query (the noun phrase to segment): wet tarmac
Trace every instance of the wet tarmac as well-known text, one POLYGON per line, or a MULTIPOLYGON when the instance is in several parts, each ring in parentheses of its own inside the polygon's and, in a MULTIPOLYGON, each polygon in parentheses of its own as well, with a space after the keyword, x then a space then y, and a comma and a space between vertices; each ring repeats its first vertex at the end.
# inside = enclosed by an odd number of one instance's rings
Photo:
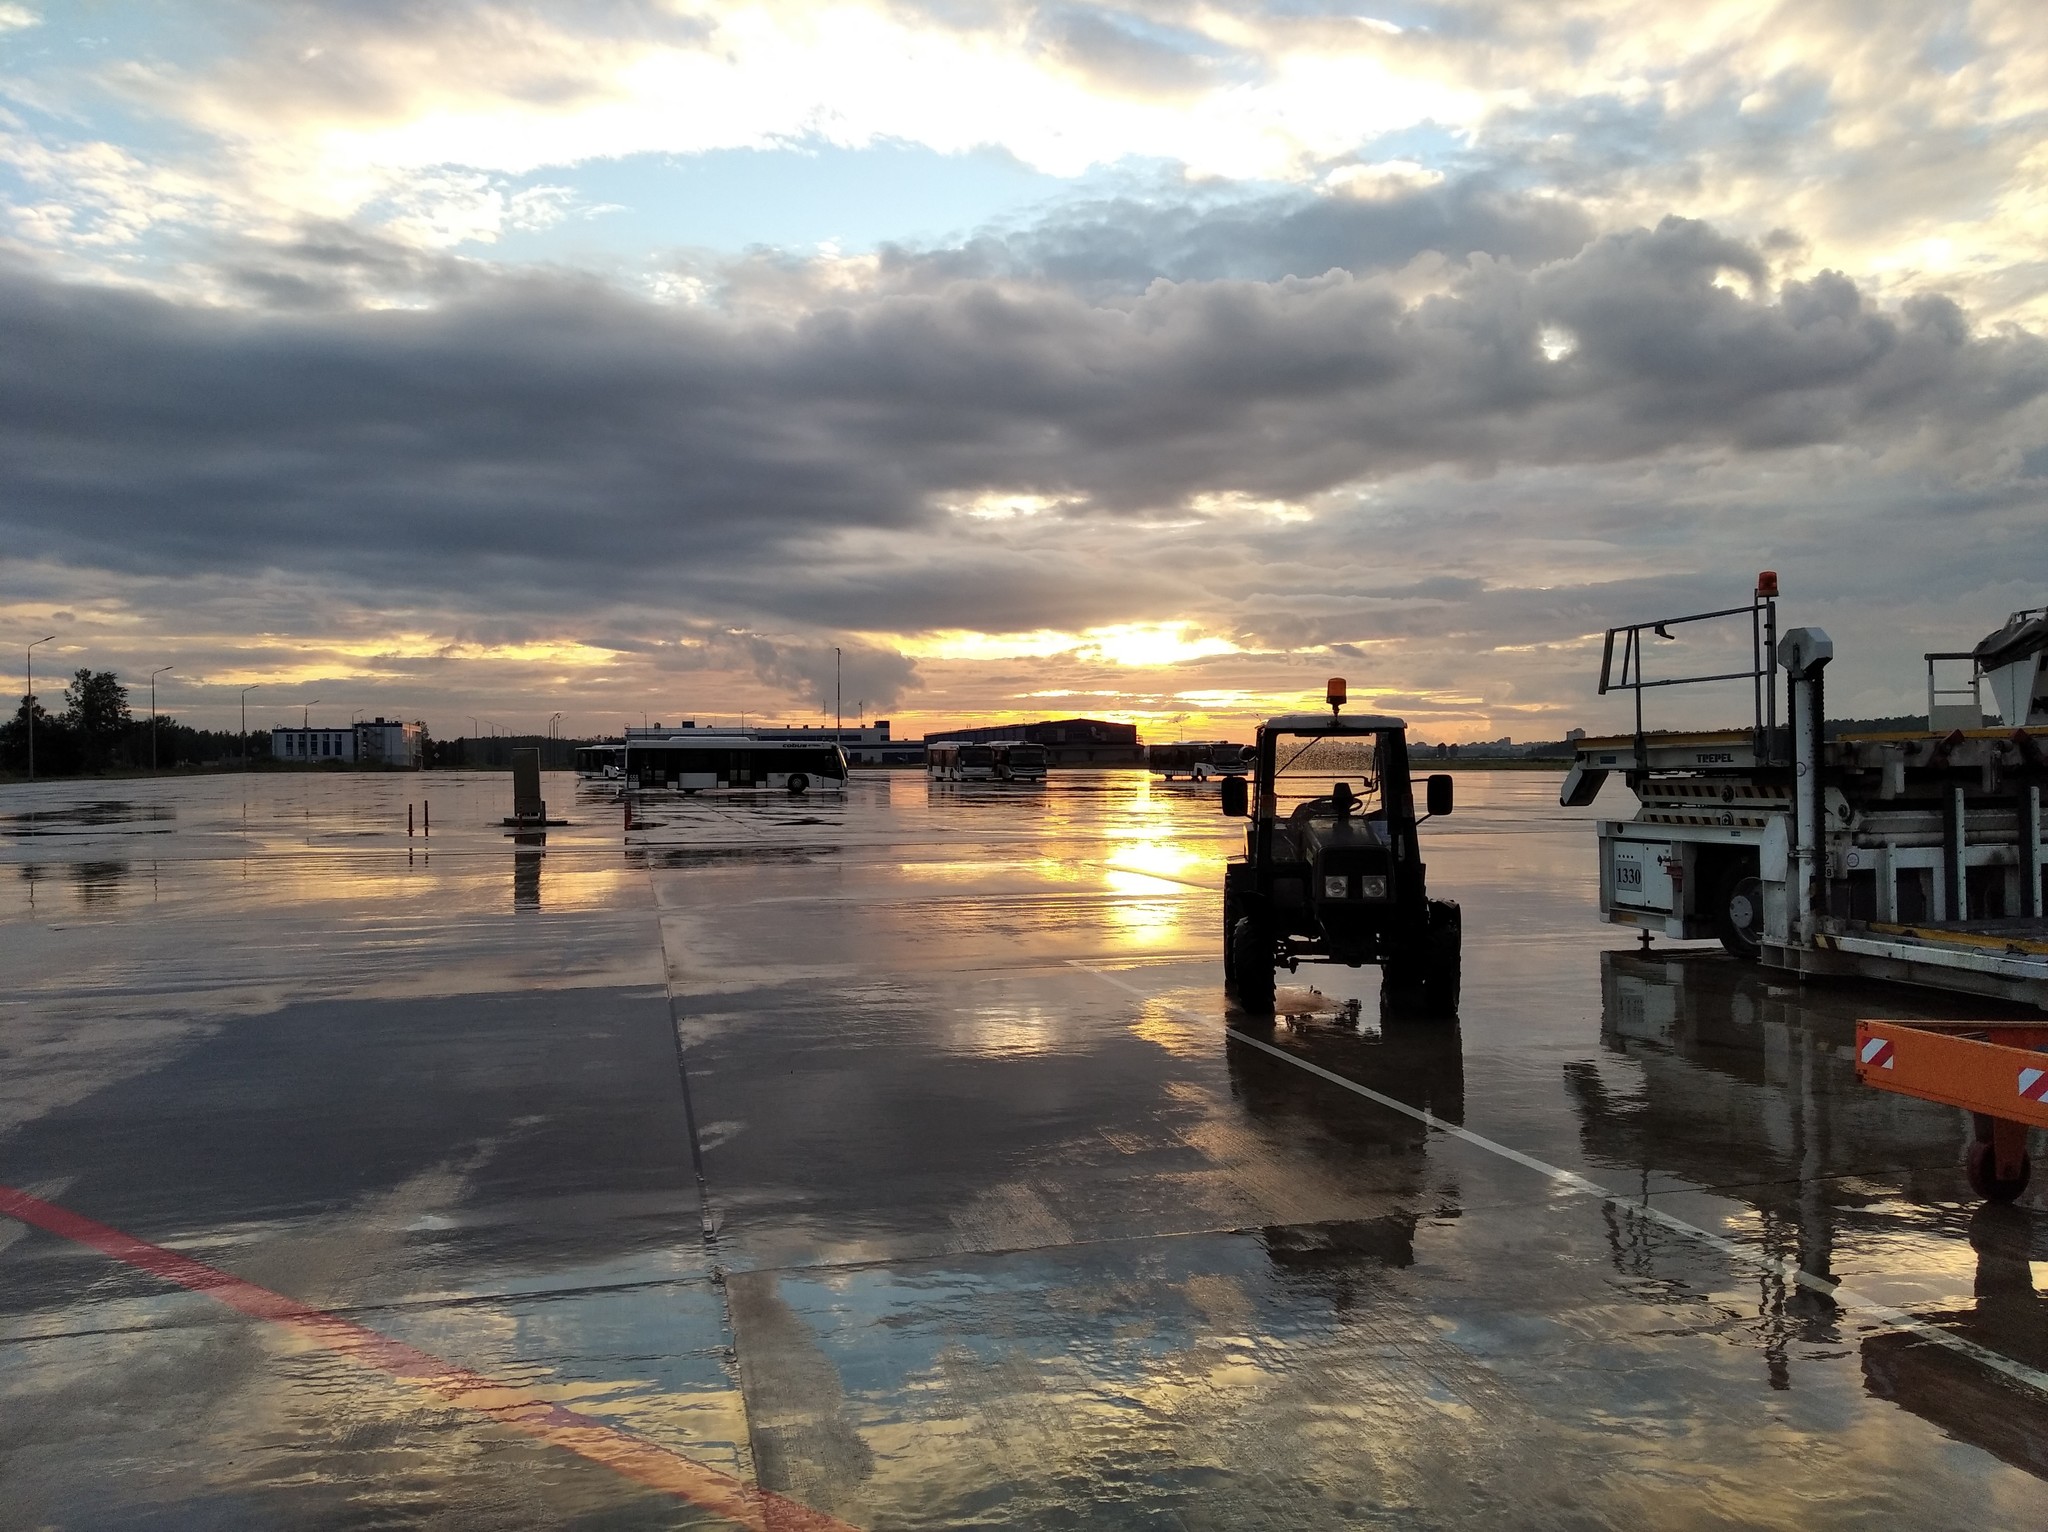
POLYGON ((1381 1018, 1374 970, 1302 969, 1270 1035, 1231 1032, 1219 984, 1220 864, 1237 835, 1208 789, 1121 773, 1060 773, 1046 790, 932 786, 919 774, 869 773, 837 797, 646 799, 629 831, 617 799, 551 776, 546 797, 573 822, 534 845, 504 835, 509 776, 266 776, 0 787, 0 1215, 0 1526, 529 1526, 1675 1528, 2048 1526, 2048 1201, 1980 1209, 1962 1181, 1962 1114, 1861 1088, 1850 1055, 1856 1017, 1966 1014, 1937 996, 1781 983, 1701 948, 1640 950, 1594 918, 1592 833, 1542 773, 1460 774, 1458 813, 1424 830, 1432 885, 1465 905, 1465 1000, 1457 1026, 1381 1018), (406 807, 426 798, 433 835, 406 837, 406 807))

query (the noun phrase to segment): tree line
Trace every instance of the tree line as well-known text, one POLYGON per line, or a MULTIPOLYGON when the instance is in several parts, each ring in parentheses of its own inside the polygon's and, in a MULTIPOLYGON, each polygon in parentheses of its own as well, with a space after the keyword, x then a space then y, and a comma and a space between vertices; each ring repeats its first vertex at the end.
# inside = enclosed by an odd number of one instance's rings
MULTIPOLYGON (((33 724, 34 769, 38 778, 149 768, 152 763, 152 731, 149 717, 135 718, 127 691, 114 672, 80 668, 64 691, 62 712, 50 713, 35 694, 25 695, 12 717, 0 729, 0 769, 21 775, 28 771, 31 719, 33 724)), ((154 734, 155 764, 162 770, 181 765, 203 765, 243 759, 245 742, 238 732, 202 730, 178 723, 172 715, 157 713, 154 734)), ((247 754, 267 758, 269 739, 267 733, 247 740, 247 754)))

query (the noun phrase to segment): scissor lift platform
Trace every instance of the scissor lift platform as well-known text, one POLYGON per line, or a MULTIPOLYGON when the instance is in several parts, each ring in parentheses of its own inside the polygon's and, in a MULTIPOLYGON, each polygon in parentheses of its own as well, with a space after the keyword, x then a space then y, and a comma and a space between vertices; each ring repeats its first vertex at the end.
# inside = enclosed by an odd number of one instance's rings
POLYGON ((2048 1127, 2048 1024, 2030 1020, 1908 1021, 1864 1020, 1857 1024, 1856 1069, 1866 1085, 1961 1108, 1973 1115, 1974 1137, 1964 1165, 1972 1189, 1989 1201, 2010 1202, 2022 1192, 2029 1182, 2028 1131, 2048 1127))

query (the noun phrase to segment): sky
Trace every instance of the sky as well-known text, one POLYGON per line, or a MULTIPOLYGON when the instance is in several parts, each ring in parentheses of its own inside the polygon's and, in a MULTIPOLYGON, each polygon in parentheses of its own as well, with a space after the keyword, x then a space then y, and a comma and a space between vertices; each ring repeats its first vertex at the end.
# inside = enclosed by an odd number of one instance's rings
MULTIPOLYGON (((890 718, 899 738, 960 722, 1084 715, 1136 720, 1148 738, 1246 737, 1255 718, 1312 702, 1330 674, 1429 741, 1545 739, 1624 726, 1624 703, 1593 694, 1607 626, 1747 602, 1758 569, 1779 572, 1782 622, 1832 634, 1831 712, 1866 717, 1924 707, 1924 651, 1962 649, 2048 595, 2048 49, 2037 0, 1620 3, 1616 0, 1030 4, 1005 0, 417 5, 406 0, 0 0, 0 657, 36 638, 37 689, 79 665, 159 680, 159 706, 202 727, 286 721, 419 716, 442 738, 490 728, 600 735, 646 720, 890 718)), ((1739 721, 1745 693, 1657 696, 1652 725, 1739 721)), ((1651 657, 1676 670, 1719 653, 1686 641, 1651 657)))

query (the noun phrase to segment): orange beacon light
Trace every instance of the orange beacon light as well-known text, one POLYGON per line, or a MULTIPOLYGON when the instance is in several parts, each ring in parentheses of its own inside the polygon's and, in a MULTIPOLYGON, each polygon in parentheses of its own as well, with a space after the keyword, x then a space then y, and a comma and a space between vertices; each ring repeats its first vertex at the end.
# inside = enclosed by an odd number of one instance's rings
POLYGON ((1345 679, 1341 677, 1333 677, 1328 680, 1326 698, 1328 704, 1334 712, 1340 709, 1347 702, 1347 687, 1345 679))

